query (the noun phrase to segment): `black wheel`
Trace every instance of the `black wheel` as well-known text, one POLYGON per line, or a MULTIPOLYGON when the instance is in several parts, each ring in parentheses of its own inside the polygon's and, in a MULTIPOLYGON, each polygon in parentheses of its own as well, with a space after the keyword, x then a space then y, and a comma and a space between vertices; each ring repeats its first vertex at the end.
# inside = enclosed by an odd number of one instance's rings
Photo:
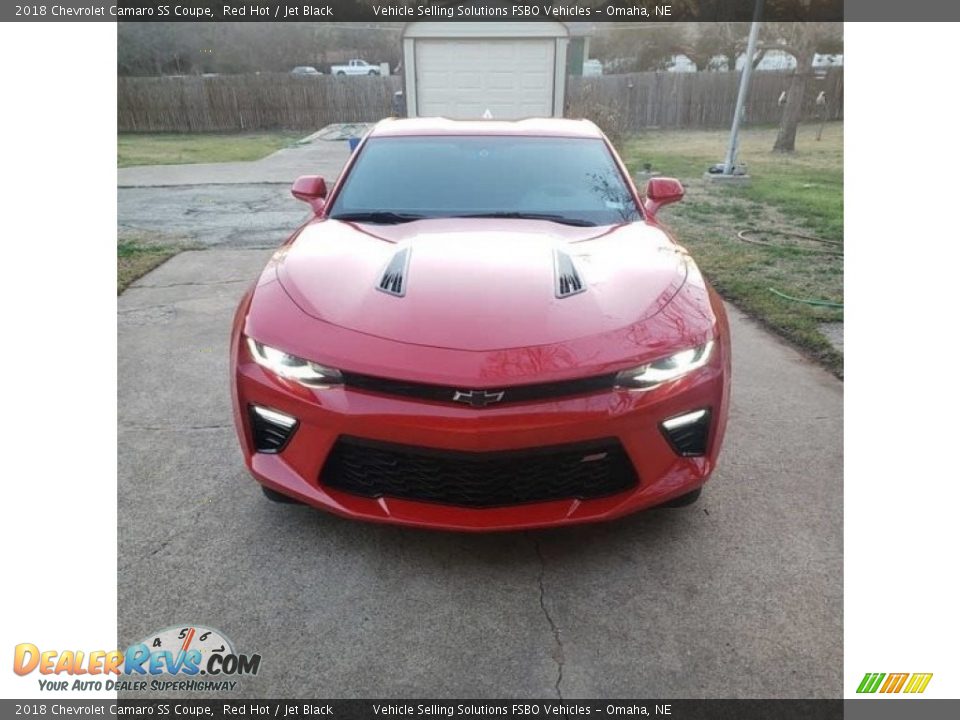
POLYGON ((372 76, 379 75, 379 71, 375 70, 370 70, 372 71, 369 71, 368 75, 372 76))
POLYGON ((269 501, 285 504, 302 504, 301 502, 289 496, 285 495, 265 486, 261 485, 263 493, 269 501))
POLYGON ((343 71, 338 71, 336 74, 339 76, 345 76, 346 73, 343 71))
POLYGON ((703 488, 698 488, 691 492, 673 499, 661 505, 660 507, 675 508, 688 506, 696 502, 699 498, 703 488))

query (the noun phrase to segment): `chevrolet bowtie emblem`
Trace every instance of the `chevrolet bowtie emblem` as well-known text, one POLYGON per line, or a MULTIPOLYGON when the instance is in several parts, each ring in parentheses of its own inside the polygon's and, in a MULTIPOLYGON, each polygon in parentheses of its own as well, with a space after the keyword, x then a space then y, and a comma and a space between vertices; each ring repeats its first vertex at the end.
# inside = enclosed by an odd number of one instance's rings
POLYGON ((469 391, 455 391, 453 397, 453 401, 467 403, 474 407, 484 407, 488 405, 502 401, 504 395, 504 391, 494 391, 473 390, 469 391))

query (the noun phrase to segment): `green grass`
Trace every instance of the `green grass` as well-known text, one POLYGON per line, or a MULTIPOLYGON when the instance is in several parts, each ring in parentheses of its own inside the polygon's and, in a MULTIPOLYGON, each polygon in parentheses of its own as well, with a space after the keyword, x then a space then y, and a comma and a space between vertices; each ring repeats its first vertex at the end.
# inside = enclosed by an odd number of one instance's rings
POLYGON ((819 142, 815 140, 816 126, 800 127, 796 154, 771 154, 776 128, 753 128, 742 132, 739 159, 747 164, 752 178, 751 187, 736 188, 707 185, 700 176, 709 165, 722 161, 728 136, 727 131, 655 131, 628 138, 622 145, 622 154, 632 173, 648 163, 663 174, 679 177, 688 191, 684 201, 661 210, 661 219, 674 230, 679 242, 688 247, 715 288, 736 305, 800 347, 840 377, 844 359, 818 330, 822 323, 843 321, 843 309, 817 307, 785 300, 770 292, 770 287, 797 298, 843 302, 843 257, 817 252, 826 249, 842 252, 842 247, 760 232, 749 237, 774 244, 771 248, 740 241, 737 232, 746 229, 798 232, 836 241, 843 241, 843 123, 828 123, 819 142))
POLYGON ((216 162, 247 161, 260 159, 278 150, 295 144, 305 133, 288 131, 271 131, 273 132, 176 134, 168 133, 126 133, 118 135, 118 167, 145 165, 185 164, 216 162))
POLYGON ((117 294, 119 295, 134 281, 189 246, 180 242, 148 233, 126 233, 117 238, 117 294))

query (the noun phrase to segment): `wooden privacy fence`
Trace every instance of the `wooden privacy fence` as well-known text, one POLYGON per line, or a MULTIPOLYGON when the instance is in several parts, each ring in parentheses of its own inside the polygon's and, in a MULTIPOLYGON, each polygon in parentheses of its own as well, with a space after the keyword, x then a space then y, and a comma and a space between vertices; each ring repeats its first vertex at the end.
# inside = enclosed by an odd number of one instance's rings
MULTIPOLYGON (((569 77, 567 94, 567 116, 593 118, 602 126, 619 132, 640 130, 646 128, 713 128, 729 126, 732 121, 740 79, 740 73, 722 72, 678 73, 662 72, 649 72, 595 77, 569 77)), ((783 111, 777 100, 789 85, 791 73, 764 71, 753 73, 744 115, 745 122, 756 124, 779 123, 783 111)), ((843 119, 843 68, 835 68, 820 76, 812 76, 808 79, 802 119, 819 119, 821 110, 825 110, 828 119, 843 119), (825 109, 816 105, 816 98, 822 90, 826 101, 825 109)))
POLYGON ((274 129, 281 128, 312 131, 334 122, 369 122, 390 115, 393 92, 400 89, 400 77, 294 77, 284 74, 259 74, 206 77, 118 77, 118 130, 126 132, 208 132, 274 129))
MULTIPOLYGON (((279 129, 313 131, 335 122, 373 122, 391 114, 393 93, 401 88, 400 77, 292 77, 283 73, 205 77, 122 77, 118 79, 118 129, 123 132, 205 132, 279 129)), ((568 78, 566 102, 568 116, 592 118, 608 131, 620 133, 654 127, 673 128, 711 128, 728 126, 732 118, 740 74, 721 72, 684 73, 650 72, 633 74, 568 78)), ((782 112, 777 100, 789 84, 790 72, 756 72, 753 79, 745 113, 746 123, 778 123, 782 112)), ((814 102, 821 90, 825 93, 827 119, 843 119, 843 70, 836 68, 809 78, 803 116, 806 120, 819 119, 821 110, 814 102)))

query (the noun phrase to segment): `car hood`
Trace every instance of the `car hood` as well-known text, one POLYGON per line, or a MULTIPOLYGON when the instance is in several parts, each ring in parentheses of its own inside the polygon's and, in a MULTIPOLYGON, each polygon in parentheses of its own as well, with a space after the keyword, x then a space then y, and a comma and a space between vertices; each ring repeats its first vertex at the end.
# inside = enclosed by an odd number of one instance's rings
POLYGON ((660 312, 681 288, 688 273, 683 251, 656 227, 641 222, 602 228, 571 227, 540 220, 464 219, 453 220, 435 219, 394 225, 373 225, 327 220, 311 223, 275 259, 276 277, 292 301, 309 316, 350 330, 403 343, 461 350, 484 351, 560 343, 633 325, 660 312), (570 257, 583 284, 582 292, 564 297, 557 297, 556 250, 570 257), (396 296, 378 289, 385 271, 399 251, 409 250, 404 275, 404 295, 396 296))

